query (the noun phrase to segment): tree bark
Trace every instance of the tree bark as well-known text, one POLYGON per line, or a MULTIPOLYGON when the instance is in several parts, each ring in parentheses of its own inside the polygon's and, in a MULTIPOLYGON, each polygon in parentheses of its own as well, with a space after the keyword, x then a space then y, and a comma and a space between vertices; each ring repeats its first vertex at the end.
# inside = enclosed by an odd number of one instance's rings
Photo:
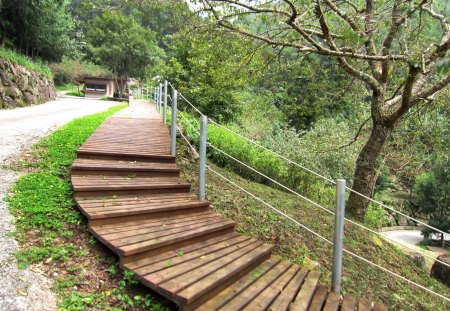
MULTIPOLYGON (((0 46, 4 47, 6 42, 7 36, 7 32, 6 28, 2 28, 2 36, 0 42, 0 46)), ((1 0, 0 1, 1 3, 1 0)))
MULTIPOLYGON (((370 198, 375 185, 377 172, 376 171, 377 159, 383 148, 387 139, 390 137, 394 126, 390 124, 385 124, 374 120, 374 122, 370 137, 364 146, 357 159, 353 185, 352 189, 370 198)), ((356 219, 362 221, 367 210, 369 202, 369 200, 355 193, 351 192, 347 205, 347 212, 356 219)))

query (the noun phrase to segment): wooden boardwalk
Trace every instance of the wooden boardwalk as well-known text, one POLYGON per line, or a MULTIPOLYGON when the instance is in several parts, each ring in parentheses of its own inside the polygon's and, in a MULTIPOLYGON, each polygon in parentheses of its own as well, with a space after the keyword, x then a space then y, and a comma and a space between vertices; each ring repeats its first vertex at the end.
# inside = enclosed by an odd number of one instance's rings
POLYGON ((383 305, 375 305, 366 299, 347 296, 343 299, 324 286, 319 285, 320 273, 307 270, 271 255, 273 246, 266 245, 257 240, 234 232, 235 223, 209 211, 209 201, 200 200, 192 193, 189 184, 180 179, 175 157, 169 155, 169 132, 153 105, 138 101, 132 101, 130 106, 106 120, 81 147, 72 167, 72 184, 77 205, 89 221, 90 232, 119 256, 121 266, 134 272, 143 284, 178 304, 181 310, 372 310, 384 310, 383 305))

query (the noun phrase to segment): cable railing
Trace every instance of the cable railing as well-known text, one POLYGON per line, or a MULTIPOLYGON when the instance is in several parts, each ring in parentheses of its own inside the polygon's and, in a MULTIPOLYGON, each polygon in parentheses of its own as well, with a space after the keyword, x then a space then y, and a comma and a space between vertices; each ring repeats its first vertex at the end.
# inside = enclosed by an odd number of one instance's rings
MULTIPOLYGON (((206 159, 206 148, 209 147, 229 158, 287 191, 301 198, 307 202, 331 215, 335 215, 335 220, 339 217, 332 209, 325 207, 277 181, 240 160, 234 157, 218 147, 206 141, 206 133, 207 119, 204 114, 180 93, 179 94, 172 84, 166 82, 164 93, 167 94, 167 85, 171 85, 174 96, 170 97, 172 104, 172 128, 175 128, 188 145, 195 155, 202 161, 202 153, 206 159), (196 111, 201 115, 200 132, 177 108, 177 94, 196 111), (191 130, 200 136, 200 150, 198 153, 195 147, 191 144, 188 137, 184 134, 177 122, 177 115, 181 117, 191 130)), ((336 243, 343 240, 343 231, 339 237, 336 221, 335 226, 335 238, 333 242, 308 227, 265 201, 221 174, 206 164, 203 169, 200 166, 199 180, 203 178, 203 189, 204 184, 206 169, 214 173, 262 204, 271 209, 328 244, 335 246, 336 243)), ((350 251, 342 247, 340 251, 352 257, 360 260, 423 290, 450 303, 450 298, 436 292, 403 276, 350 251)), ((303 166, 261 145, 254 141, 219 124, 214 121, 209 119, 210 123, 221 127, 274 154, 279 156, 289 162, 302 168, 303 166)), ((163 115, 166 116, 167 104, 167 96, 164 96, 164 101, 162 101, 162 84, 160 84, 160 88, 154 92, 155 98, 155 103, 161 113, 162 103, 164 103, 163 115)), ((343 217, 344 220, 360 228, 394 243, 399 243, 394 240, 378 232, 348 218, 343 217)), ((416 249, 402 244, 402 246, 420 253, 423 256, 439 262, 449 267, 450 265, 416 249)), ((307 168, 304 168, 309 172, 338 186, 340 184, 332 180, 307 168)), ((336 286, 334 281, 336 270, 336 264, 333 258, 333 287, 337 287, 340 289, 340 275, 336 286)), ((344 209, 337 204, 336 211, 343 214, 344 209)), ((332 257, 336 256, 337 251, 335 249, 332 257)), ((344 184, 343 189, 351 189, 344 184)), ((423 224, 432 229, 431 225, 423 224)), ((203 190, 199 188, 199 194, 203 190)), ((345 192, 343 198, 345 204, 345 192)), ((377 201, 373 200, 376 203, 382 203, 377 201)), ((171 139, 175 139, 174 134, 171 139)), ((396 212, 393 208, 389 208, 396 212)))
MULTIPOLYGON (((334 185, 336 185, 336 181, 307 167, 296 162, 283 155, 268 148, 257 142, 256 141, 236 132, 225 126, 220 124, 213 120, 209 118, 208 121, 217 126, 235 135, 268 152, 303 170, 304 170, 321 179, 334 185)), ((381 202, 352 189, 351 187, 346 186, 346 190, 362 197, 368 200, 373 203, 404 217, 407 219, 424 226, 432 230, 441 234, 445 237, 445 236, 449 234, 445 232, 420 220, 414 218, 381 202)), ((200 110, 180 93, 179 92, 180 98, 184 99, 187 104, 199 114, 204 117, 204 114, 200 110)), ((169 82, 166 83, 173 89, 171 90, 176 90, 174 86, 169 82)), ((162 84, 159 85, 162 87, 162 84)))

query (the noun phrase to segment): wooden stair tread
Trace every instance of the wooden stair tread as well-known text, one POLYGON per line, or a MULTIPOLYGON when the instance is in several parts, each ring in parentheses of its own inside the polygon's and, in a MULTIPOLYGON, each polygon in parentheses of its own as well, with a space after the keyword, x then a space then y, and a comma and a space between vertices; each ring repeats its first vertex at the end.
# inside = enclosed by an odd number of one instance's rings
POLYGON ((129 178, 125 176, 105 176, 89 175, 83 176, 77 175, 72 177, 72 185, 75 191, 90 191, 113 190, 128 190, 151 189, 178 188, 190 188, 190 184, 177 177, 139 177, 129 178))
POLYGON ((72 165, 72 169, 79 170, 104 170, 121 171, 160 172, 179 172, 179 169, 175 163, 146 162, 138 161, 117 160, 109 159, 99 159, 79 158, 74 161, 72 165))
POLYGON ((96 155, 101 156, 128 157, 137 158, 160 159, 170 159, 175 160, 175 157, 168 154, 167 150, 163 149, 158 149, 150 151, 131 149, 122 149, 119 151, 116 150, 120 148, 98 148, 94 146, 92 147, 80 147, 77 151, 77 155, 96 155))
POLYGON ((103 226, 91 226, 90 230, 94 235, 115 251, 122 255, 129 255, 159 247, 195 237, 204 234, 227 229, 234 228, 235 222, 227 220, 211 212, 205 212, 192 215, 179 215, 176 217, 157 218, 125 223, 119 225, 115 224, 103 226))
POLYGON ((206 239, 190 243, 189 245, 183 245, 174 249, 150 254, 148 252, 140 254, 129 260, 122 265, 129 270, 134 270, 139 275, 144 275, 145 273, 140 271, 148 270, 150 266, 156 264, 154 263, 163 262, 175 258, 187 256, 192 256, 192 254, 201 252, 205 254, 211 251, 215 251, 220 244, 224 246, 236 243, 236 238, 239 241, 243 239, 243 236, 235 232, 229 232, 231 233, 224 234, 206 239), (213 249, 208 249, 213 246, 213 249))
POLYGON ((209 202, 205 200, 199 200, 189 193, 162 194, 154 194, 153 196, 126 198, 112 198, 101 200, 76 200, 79 208, 88 219, 98 219, 112 217, 118 217, 122 216, 164 212, 176 210, 203 207, 209 207, 209 202))
MULTIPOLYGON (((182 274, 170 279, 163 281, 157 285, 164 291, 173 295, 176 300, 184 304, 188 304, 197 299, 202 295, 208 292, 218 285, 230 278, 244 269, 252 268, 269 257, 273 246, 264 245, 258 241, 255 242, 241 248, 200 266, 190 271, 186 274, 182 274)), ((143 278, 147 281, 152 282, 152 275, 148 275, 143 278)))
POLYGON ((297 295, 294 301, 290 306, 290 310, 295 311, 307 310, 309 306, 319 281, 320 277, 320 273, 316 271, 311 271, 307 276, 305 281, 303 285, 297 295))

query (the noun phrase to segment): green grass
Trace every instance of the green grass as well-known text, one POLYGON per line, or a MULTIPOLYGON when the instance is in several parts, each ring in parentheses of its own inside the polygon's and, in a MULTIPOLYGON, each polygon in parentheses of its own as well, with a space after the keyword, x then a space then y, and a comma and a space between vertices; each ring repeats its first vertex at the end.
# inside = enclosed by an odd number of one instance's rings
POLYGON ((6 60, 10 62, 14 62, 20 65, 38 73, 49 78, 53 77, 50 69, 47 65, 40 61, 36 61, 31 59, 12 50, 4 48, 5 47, 0 47, 0 58, 6 60))
POLYGON ((137 281, 130 272, 117 271, 117 258, 88 234, 86 220, 76 208, 70 183, 70 167, 76 156, 76 151, 105 119, 126 106, 115 106, 104 112, 74 120, 40 141, 32 149, 32 159, 20 161, 17 168, 32 172, 18 179, 11 191, 11 195, 7 198, 10 210, 16 219, 16 230, 14 234, 21 245, 21 249, 16 255, 20 268, 38 263, 50 276, 54 277, 54 289, 58 295, 60 310, 108 309, 113 310, 134 309, 166 310, 170 305, 159 297, 149 294, 147 289, 137 285, 137 281))
MULTIPOLYGON (((327 244, 247 195, 210 171, 207 173, 207 199, 211 201, 213 210, 227 218, 235 220, 238 224, 237 229, 242 234, 254 237, 275 246, 275 254, 292 262, 310 269, 313 268, 322 272, 321 283, 330 287, 331 279, 332 248, 327 244)), ((343 294, 349 293, 360 296, 365 296, 384 303, 395 310, 448 310, 448 305, 442 300, 404 282, 374 267, 346 255, 343 264, 343 294)), ((412 259, 401 252, 398 248, 379 238, 347 223, 345 227, 345 236, 344 247, 349 250, 437 292, 448 296, 448 287, 431 277, 414 263, 412 259)), ((303 201, 298 197, 241 176, 228 166, 228 163, 221 163, 222 167, 210 162, 208 165, 236 183, 320 234, 330 240, 333 240, 333 216, 303 201)), ((192 162, 192 155, 180 138, 181 147, 178 151, 178 164, 181 169, 182 178, 191 183, 197 189, 198 163, 192 162)))
POLYGON ((80 91, 72 91, 70 92, 66 92, 65 95, 80 97, 84 97, 84 95, 85 97, 84 92, 80 91))
POLYGON ((73 91, 79 89, 77 88, 82 88, 82 86, 78 86, 74 84, 64 84, 66 85, 61 85, 55 86, 56 90, 59 91, 73 91))

